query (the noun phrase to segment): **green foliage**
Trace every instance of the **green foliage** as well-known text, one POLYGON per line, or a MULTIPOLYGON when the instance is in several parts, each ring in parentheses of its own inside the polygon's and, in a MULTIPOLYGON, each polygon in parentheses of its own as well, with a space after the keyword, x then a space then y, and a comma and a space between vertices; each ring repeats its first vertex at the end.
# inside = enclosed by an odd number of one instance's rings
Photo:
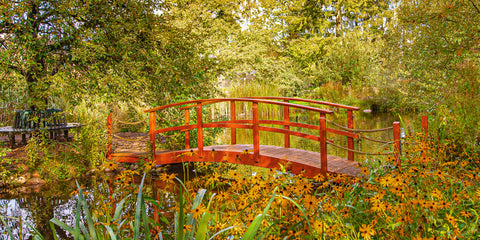
POLYGON ((44 159, 49 159, 48 140, 41 136, 36 136, 38 137, 32 136, 34 137, 30 138, 26 148, 27 158, 26 166, 32 170, 41 168, 40 167, 40 165, 44 163, 44 159))
POLYGON ((391 13, 389 10, 390 1, 375 1, 367 0, 355 1, 351 0, 343 1, 316 1, 294 0, 275 1, 263 0, 261 5, 277 25, 282 25, 282 36, 287 40, 299 38, 306 36, 333 36, 340 37, 349 31, 357 29, 362 29, 365 31, 371 31, 376 34, 381 34, 385 26, 383 21, 389 21, 391 17, 391 13))
POLYGON ((456 1, 432 1, 428 0, 417 2, 401 2, 396 10, 398 16, 385 36, 389 44, 385 45, 385 54, 390 60, 393 72, 390 86, 384 86, 383 96, 391 102, 395 100, 397 109, 413 108, 434 115, 434 126, 439 126, 438 130, 442 132, 438 137, 442 139, 446 136, 460 147, 459 151, 478 151, 479 127, 478 109, 480 88, 479 59, 478 47, 480 46, 480 35, 478 29, 480 22, 480 13, 478 4, 473 1, 466 0, 456 1))
POLYGON ((137 2, 133 1, 119 1, 115 3, 100 0, 83 2, 75 1, 37 1, 2 2, 1 15, 5 21, 1 21, 0 26, 1 31, 4 36, 1 41, 3 50, 0 65, 2 72, 21 75, 28 85, 29 105, 45 109, 51 92, 49 90, 51 85, 59 80, 53 77, 67 66, 81 66, 85 63, 90 64, 92 63, 78 57, 76 53, 84 43, 96 45, 107 40, 111 41, 109 45, 109 51, 100 56, 89 52, 98 61, 109 61, 116 60, 124 54, 117 46, 130 46, 131 42, 127 45, 122 45, 118 38, 119 36, 123 39, 136 39, 140 37, 140 33, 136 32, 127 35, 128 30, 144 29, 138 26, 146 26, 150 17, 155 16, 152 11, 156 3, 152 1, 137 2))

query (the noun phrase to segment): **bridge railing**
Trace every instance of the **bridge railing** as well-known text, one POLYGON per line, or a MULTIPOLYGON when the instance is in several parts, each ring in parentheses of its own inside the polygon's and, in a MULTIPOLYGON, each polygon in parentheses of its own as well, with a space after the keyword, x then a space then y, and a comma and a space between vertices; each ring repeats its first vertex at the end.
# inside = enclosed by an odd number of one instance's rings
MULTIPOLYGON (((327 106, 341 109, 345 109, 347 114, 347 128, 352 129, 354 128, 353 111, 357 111, 361 108, 345 105, 339 104, 323 101, 314 100, 289 97, 272 97, 266 96, 268 97, 255 97, 253 98, 260 99, 277 100, 287 102, 287 103, 292 102, 298 102, 319 105, 327 106)), ((354 161, 354 137, 350 136, 347 136, 347 148, 349 149, 348 154, 348 160, 354 161)), ((289 122, 290 118, 290 110, 287 105, 284 109, 284 120, 289 122)), ((290 135, 285 134, 285 146, 286 148, 290 147, 290 135)), ((285 129, 289 129, 289 125, 285 125, 285 129)), ((344 135, 341 132, 340 135, 344 135)))
MULTIPOLYGON (((280 133, 285 135, 285 147, 290 148, 290 136, 295 136, 318 141, 320 146, 320 156, 322 172, 326 173, 327 145, 327 132, 346 136, 352 144, 347 146, 354 151, 353 140, 360 137, 353 132, 330 128, 326 127, 326 115, 333 113, 333 111, 311 106, 308 106, 289 102, 295 102, 325 105, 347 109, 347 124, 349 128, 353 128, 353 112, 359 108, 343 105, 306 99, 292 98, 262 97, 258 98, 234 98, 212 99, 195 100, 170 104, 146 110, 144 111, 149 113, 150 135, 151 146, 153 151, 153 156, 155 156, 155 135, 172 131, 185 131, 185 148, 190 149, 190 130, 197 129, 197 138, 198 150, 200 157, 203 153, 204 142, 203 139, 203 128, 231 128, 231 144, 236 144, 236 129, 252 129, 253 133, 253 158, 258 160, 260 152, 259 133, 261 131, 280 133), (179 107, 179 109, 185 111, 185 121, 184 125, 158 129, 156 127, 156 112, 165 109, 179 107), (204 123, 203 120, 203 107, 207 105, 222 102, 230 102, 230 120, 204 123), (320 113, 319 125, 314 125, 290 121, 290 108, 295 108, 320 113), (267 120, 259 119, 258 104, 265 104, 283 106, 284 112, 284 120, 267 120), (240 120, 236 119, 236 111, 235 106, 237 102, 250 102, 252 105, 252 119, 246 120, 240 120), (317 130, 320 134, 314 135, 290 130, 290 127, 294 127, 317 130), (194 107, 196 111, 196 123, 190 125, 190 111, 194 107), (264 126, 262 125, 276 125, 283 126, 283 128, 264 126)), ((348 158, 353 161, 353 151, 352 156, 348 158)))
MULTIPOLYGON (((246 99, 254 99, 267 100, 282 101, 286 103, 298 103, 328 106, 340 109, 345 109, 347 114, 346 113, 347 124, 346 128, 353 130, 354 126, 353 115, 353 111, 358 111, 360 108, 351 106, 315 100, 287 97, 246 97, 246 99)), ((290 117, 290 106, 284 104, 283 109, 283 113, 284 121, 267 120, 260 120, 259 124, 283 125, 283 129, 288 130, 286 131, 281 131, 277 129, 264 127, 260 127, 260 130, 280 133, 284 134, 284 148, 290 148, 290 140, 292 135, 288 131, 292 126, 295 127, 305 128, 319 130, 319 125, 313 125, 291 122, 290 117)), ((327 131, 330 132, 341 135, 346 136, 347 140, 348 155, 348 159, 352 161, 354 160, 354 139, 359 137, 356 134, 352 135, 344 131, 338 131, 332 128, 327 128, 327 131)), ((236 120, 236 107, 235 100, 230 100, 230 123, 253 124, 253 122, 244 120, 236 120)), ((185 124, 188 125, 189 119, 189 109, 195 107, 195 105, 190 105, 180 108, 180 109, 185 111, 185 124)), ((319 141, 318 136, 302 135, 301 133, 295 132, 293 135, 298 136, 313 140, 319 141)), ((231 126, 231 144, 236 144, 236 128, 231 126)), ((189 133, 187 130, 185 134, 186 144, 186 149, 190 148, 189 138, 189 133)))

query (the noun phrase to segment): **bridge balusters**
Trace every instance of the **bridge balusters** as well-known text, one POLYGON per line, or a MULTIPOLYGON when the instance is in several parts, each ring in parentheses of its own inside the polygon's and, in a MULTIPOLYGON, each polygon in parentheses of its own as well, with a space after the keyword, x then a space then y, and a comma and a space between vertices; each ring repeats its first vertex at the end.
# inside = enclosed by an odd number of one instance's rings
MULTIPOLYGON (((190 149, 190 135, 189 130, 186 130, 185 133, 185 149, 190 149)), ((188 108, 184 110, 185 112, 185 126, 188 126, 189 124, 189 108, 188 108)))
MULTIPOLYGON (((347 110, 347 128, 352 129, 353 129, 354 125, 353 124, 353 111, 351 110, 347 110)), ((354 141, 352 137, 347 137, 347 141, 348 149, 354 150, 354 141)), ((348 160, 353 161, 354 159, 354 152, 350 151, 348 151, 348 160)))
POLYGON ((326 178, 327 170, 327 146, 326 139, 327 141, 326 132, 326 125, 325 114, 321 114, 320 121, 319 119, 320 132, 319 137, 320 135, 320 156, 321 168, 321 172, 326 178))
POLYGON ((202 105, 201 103, 197 103, 196 109, 197 119, 197 136, 198 150, 199 156, 203 156, 203 120, 202 109, 202 105))
MULTIPOLYGON (((288 124, 290 121, 290 113, 289 108, 288 106, 284 106, 284 121, 285 123, 284 128, 285 130, 289 130, 290 129, 289 125, 285 125, 288 124)), ((289 134, 285 134, 284 136, 285 148, 290 148, 290 136, 289 134)), ((289 100, 284 100, 284 102, 289 103, 289 100)))
POLYGON ((393 124, 393 128, 394 146, 394 159, 395 157, 397 167, 400 169, 401 163, 400 154, 401 156, 401 151, 400 132, 400 122, 394 122, 393 124))
MULTIPOLYGON (((236 120, 236 112, 235 101, 230 101, 230 118, 232 122, 236 120)), ((231 129, 231 143, 232 145, 236 144, 236 129, 237 128, 233 127, 231 129)))
POLYGON ((257 161, 259 160, 259 126, 258 107, 258 102, 253 102, 252 107, 253 128, 253 135, 254 155, 254 160, 257 161))
POLYGON ((151 145, 153 157, 152 159, 155 160, 156 153, 155 138, 155 133, 154 133, 156 129, 156 119, 155 112, 150 112, 149 117, 149 125, 150 127, 149 132, 151 145))

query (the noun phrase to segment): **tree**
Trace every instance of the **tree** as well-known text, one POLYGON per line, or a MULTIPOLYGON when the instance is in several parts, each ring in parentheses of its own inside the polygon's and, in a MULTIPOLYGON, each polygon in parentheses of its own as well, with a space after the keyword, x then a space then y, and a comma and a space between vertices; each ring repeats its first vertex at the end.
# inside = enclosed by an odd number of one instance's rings
POLYGON ((127 0, 112 1, 104 0, 20 0, 16 1, 2 0, 0 7, 0 58, 1 56, 0 67, 3 72, 13 72, 24 77, 28 87, 29 105, 34 108, 47 108, 50 93, 49 89, 54 82, 54 76, 67 67, 82 67, 100 62, 119 62, 129 54, 125 51, 130 51, 133 44, 125 43, 120 39, 143 39, 147 38, 149 26, 156 26, 152 23, 158 19, 153 10, 158 9, 158 3, 154 0, 145 0, 141 1, 127 0), (102 52, 90 52, 91 56, 89 59, 81 58, 79 47, 87 45, 93 46, 98 44, 103 45, 102 52))
POLYGON ((398 66, 397 72, 401 72, 402 90, 412 102, 410 104, 420 103, 425 107, 436 109, 438 105, 445 104, 449 98, 457 96, 470 96, 475 99, 478 94, 478 71, 480 39, 480 5, 474 1, 466 0, 450 1, 444 0, 438 1, 425 0, 421 1, 405 1, 398 7, 397 14, 398 18, 387 35, 390 48, 386 49, 391 53, 392 66, 398 66))
MULTIPOLYGON (((386 37, 389 41, 387 52, 391 60, 390 64, 398 74, 398 88, 397 95, 404 105, 434 115, 434 121, 438 130, 438 139, 443 140, 447 135, 459 153, 468 153, 474 150, 479 155, 480 133, 480 110, 479 106, 480 78, 480 4, 473 0, 423 0, 421 1, 402 1, 397 10, 395 23, 389 31, 386 37)), ((452 158, 458 157, 451 153, 452 158)))
POLYGON ((285 27, 281 35, 287 39, 295 39, 304 36, 313 36, 317 35, 324 36, 334 36, 338 37, 342 36, 348 31, 363 27, 364 31, 373 30, 378 31, 384 29, 384 21, 388 21, 391 17, 388 10, 390 2, 389 0, 340 0, 285 0, 279 1, 263 0, 262 3, 266 8, 265 15, 275 19, 274 22, 285 27))

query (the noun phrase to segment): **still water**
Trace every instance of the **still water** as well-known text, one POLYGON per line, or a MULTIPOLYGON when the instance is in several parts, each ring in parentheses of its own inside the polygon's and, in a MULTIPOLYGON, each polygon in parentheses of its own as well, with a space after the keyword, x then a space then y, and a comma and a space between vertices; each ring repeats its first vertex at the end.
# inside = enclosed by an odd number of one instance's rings
MULTIPOLYGON (((12 231, 13 235, 18 239, 30 239, 31 226, 36 228, 47 239, 53 239, 52 231, 49 224, 50 218, 56 218, 73 227, 76 212, 77 196, 71 193, 77 189, 75 181, 70 181, 23 192, 15 192, 0 194, 0 214, 12 231)), ((406 133, 418 130, 420 125, 420 117, 414 114, 404 114, 400 115, 385 113, 365 113, 360 111, 354 114, 354 129, 380 129, 392 126, 392 122, 402 120, 402 126, 406 126, 406 133)), ((92 209, 100 209, 108 203, 111 190, 108 180, 83 179, 79 181, 88 193, 87 200, 92 209)), ((392 151, 389 145, 363 140, 355 142, 355 150, 372 153, 392 151)), ((282 146, 284 142, 282 134, 261 132, 260 144, 282 146)), ((318 142, 291 136, 291 147, 318 151, 318 142)), ((293 121, 312 124, 318 124, 318 116, 306 115, 301 112, 292 111, 291 116, 293 121)), ((237 129, 237 143, 252 144, 251 130, 237 129)), ((366 136, 384 141, 389 141, 393 139, 392 130, 374 133, 362 134, 366 136)), ((334 115, 328 115, 327 119, 341 125, 346 126, 346 113, 340 112, 334 115)), ((145 195, 152 196, 161 187, 152 180, 145 185, 145 195)), ((226 129, 215 138, 215 144, 222 144, 229 143, 230 131, 226 129)), ((347 151, 328 145, 328 154, 335 155, 341 157, 346 157, 347 151)), ((332 139, 336 145, 346 146, 346 137, 328 134, 327 138, 332 139)), ((280 119, 279 111, 275 109, 264 115, 259 115, 263 119, 280 119)), ((168 209, 174 205, 174 196, 163 196, 164 205, 168 209)), ((1 223, 0 228, 0 239, 10 239, 6 232, 6 227, 1 223)), ((58 236, 63 239, 69 238, 61 229, 56 229, 58 236)), ((249 118, 248 114, 239 113, 238 119, 249 118)), ((333 125, 327 123, 327 127, 333 127, 333 125)), ((292 128, 292 130, 306 131, 298 129, 292 128)), ((361 155, 355 154, 356 159, 361 155)), ((305 131, 312 134, 316 133, 305 131)))

